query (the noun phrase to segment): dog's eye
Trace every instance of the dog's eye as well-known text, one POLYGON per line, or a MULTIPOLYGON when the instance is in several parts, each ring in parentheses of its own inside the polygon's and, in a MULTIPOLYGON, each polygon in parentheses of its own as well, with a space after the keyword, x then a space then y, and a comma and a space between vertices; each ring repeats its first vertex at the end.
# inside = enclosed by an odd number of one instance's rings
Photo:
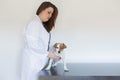
POLYGON ((56 47, 57 49, 59 48, 57 47, 56 47))

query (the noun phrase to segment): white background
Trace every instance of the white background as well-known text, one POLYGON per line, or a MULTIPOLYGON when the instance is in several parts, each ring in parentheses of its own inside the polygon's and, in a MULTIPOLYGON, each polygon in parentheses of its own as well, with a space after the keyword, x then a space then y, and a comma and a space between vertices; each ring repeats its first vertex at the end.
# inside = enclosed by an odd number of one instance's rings
MULTIPOLYGON (((54 3, 58 8, 59 10, 59 14, 56 23, 56 27, 52 32, 52 36, 55 42, 63 42, 67 45, 67 49, 65 50, 67 58, 67 62, 80 63, 119 63, 120 61, 120 4, 119 6, 120 2, 119 0, 48 0, 54 3)), ((37 9, 43 0, 0 0, 0 80, 17 80, 19 72, 21 57, 21 50, 23 46, 23 41, 22 32, 23 28, 30 19, 34 16, 37 9)))

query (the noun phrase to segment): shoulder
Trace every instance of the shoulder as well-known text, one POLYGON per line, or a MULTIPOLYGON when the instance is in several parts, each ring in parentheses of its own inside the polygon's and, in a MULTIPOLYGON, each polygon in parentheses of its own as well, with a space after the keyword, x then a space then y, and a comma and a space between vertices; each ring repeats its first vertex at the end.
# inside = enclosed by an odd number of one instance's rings
POLYGON ((34 30, 34 29, 38 30, 42 28, 43 26, 41 21, 36 17, 35 17, 29 21, 26 27, 28 28, 26 29, 30 29, 34 30))
POLYGON ((31 25, 36 26, 42 26, 42 22, 36 17, 33 18, 33 19, 29 21, 28 26, 33 26, 31 25))

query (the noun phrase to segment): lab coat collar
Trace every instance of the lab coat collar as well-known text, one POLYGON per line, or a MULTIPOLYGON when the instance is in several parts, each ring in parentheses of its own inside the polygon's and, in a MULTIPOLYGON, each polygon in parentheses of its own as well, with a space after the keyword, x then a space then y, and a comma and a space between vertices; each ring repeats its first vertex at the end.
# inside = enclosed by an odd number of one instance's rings
POLYGON ((42 24, 42 22, 38 15, 36 15, 36 17, 42 24))
MULTIPOLYGON (((42 24, 42 22, 38 15, 36 15, 36 17, 42 24)), ((50 32, 46 32, 49 34, 50 34, 50 32)), ((44 29, 47 31, 45 28, 44 29)), ((43 25, 43 27, 44 27, 44 26, 43 25)))

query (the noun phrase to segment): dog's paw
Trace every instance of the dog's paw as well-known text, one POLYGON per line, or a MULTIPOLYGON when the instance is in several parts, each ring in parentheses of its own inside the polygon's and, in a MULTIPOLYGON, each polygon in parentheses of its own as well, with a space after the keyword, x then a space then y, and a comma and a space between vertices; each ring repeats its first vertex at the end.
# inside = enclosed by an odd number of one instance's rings
POLYGON ((69 72, 69 70, 64 70, 64 72, 69 72))
POLYGON ((58 65, 54 64, 53 63, 52 67, 56 67, 58 65))
POLYGON ((56 67, 58 63, 54 63, 53 65, 52 63, 52 67, 56 67))
POLYGON ((51 69, 49 68, 45 68, 45 70, 49 71, 51 69))
POLYGON ((64 72, 69 72, 69 69, 64 69, 64 72))

